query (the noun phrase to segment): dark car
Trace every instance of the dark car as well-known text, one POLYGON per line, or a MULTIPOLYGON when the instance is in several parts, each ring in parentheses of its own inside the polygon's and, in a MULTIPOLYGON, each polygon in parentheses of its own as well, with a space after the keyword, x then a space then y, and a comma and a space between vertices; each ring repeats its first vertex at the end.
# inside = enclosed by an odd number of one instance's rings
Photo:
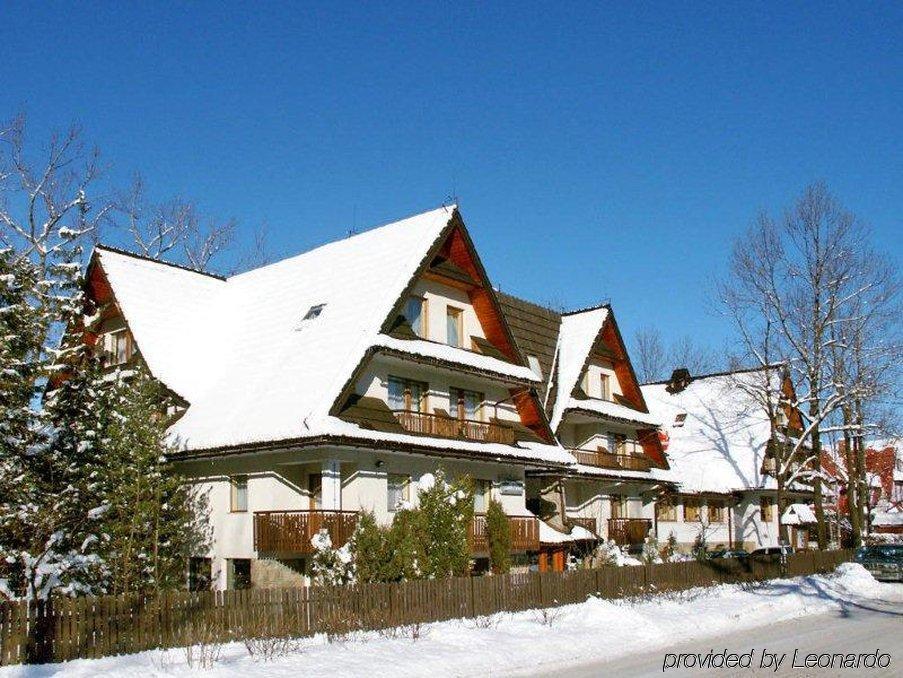
POLYGON ((755 549, 750 555, 754 557, 763 556, 770 556, 791 555, 793 552, 793 548, 788 545, 781 545, 783 546, 764 547, 755 549))
POLYGON ((710 553, 709 557, 713 559, 726 558, 745 558, 749 556, 749 553, 743 549, 731 549, 725 548, 723 549, 715 550, 710 553))
POLYGON ((880 544, 861 548, 856 552, 855 560, 868 570, 876 580, 903 582, 903 544, 880 544))

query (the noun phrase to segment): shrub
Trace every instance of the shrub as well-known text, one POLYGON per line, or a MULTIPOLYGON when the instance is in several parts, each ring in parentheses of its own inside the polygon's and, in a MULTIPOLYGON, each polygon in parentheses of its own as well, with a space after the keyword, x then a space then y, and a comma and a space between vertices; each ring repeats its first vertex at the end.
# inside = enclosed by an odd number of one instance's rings
POLYGON ((486 521, 489 546, 489 553, 491 570, 495 574, 507 574, 511 567, 511 559, 510 555, 511 547, 510 523, 500 503, 494 499, 491 499, 487 508, 486 521))
POLYGON ((349 549, 354 563, 356 581, 363 583, 381 582, 391 580, 388 573, 390 563, 392 556, 389 546, 389 530, 378 525, 372 512, 364 511, 359 516, 357 525, 349 543, 349 549))
POLYGON ((354 580, 354 565, 352 561, 350 550, 348 545, 338 549, 334 549, 327 529, 323 529, 310 540, 315 549, 310 562, 310 575, 314 585, 327 586, 345 584, 354 580))

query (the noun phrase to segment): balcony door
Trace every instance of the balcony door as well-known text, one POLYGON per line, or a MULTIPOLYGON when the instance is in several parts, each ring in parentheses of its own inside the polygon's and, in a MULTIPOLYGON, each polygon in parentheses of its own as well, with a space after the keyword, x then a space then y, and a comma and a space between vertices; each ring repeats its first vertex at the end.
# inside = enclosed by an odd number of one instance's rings
POLYGON ((400 410, 418 412, 422 412, 424 396, 427 389, 426 384, 419 382, 390 376, 388 380, 388 399, 390 408, 394 411, 400 410))
POLYGON ((611 495, 610 499, 611 509, 611 518, 615 519, 628 518, 627 498, 621 495, 611 495))
POLYGON ((483 395, 477 392, 454 388, 450 388, 450 401, 451 411, 460 420, 465 420, 478 421, 482 419, 482 407, 483 395))

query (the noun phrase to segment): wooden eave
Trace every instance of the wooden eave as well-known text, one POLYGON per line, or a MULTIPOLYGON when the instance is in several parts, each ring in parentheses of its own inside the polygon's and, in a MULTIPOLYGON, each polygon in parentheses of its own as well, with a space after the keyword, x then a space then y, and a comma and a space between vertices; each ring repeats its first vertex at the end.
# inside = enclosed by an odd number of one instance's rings
POLYGON ((566 463, 544 461, 526 455, 493 455, 485 453, 428 446, 412 442, 384 441, 346 435, 334 435, 330 434, 301 438, 295 438, 264 442, 214 447, 201 450, 179 452, 170 456, 173 461, 183 462, 280 451, 288 451, 320 447, 378 450, 416 454, 426 456, 482 461, 489 463, 510 463, 541 468, 558 469, 566 469, 571 466, 566 463))

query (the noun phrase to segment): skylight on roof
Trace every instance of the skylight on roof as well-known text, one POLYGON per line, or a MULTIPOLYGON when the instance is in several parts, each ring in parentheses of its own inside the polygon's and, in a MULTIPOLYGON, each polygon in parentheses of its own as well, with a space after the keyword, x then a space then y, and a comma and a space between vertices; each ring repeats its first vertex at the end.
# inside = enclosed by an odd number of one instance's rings
POLYGON ((304 320, 311 320, 317 318, 321 313, 325 307, 326 303, 311 306, 308 310, 303 319, 304 320))
POLYGON ((684 425, 687 415, 686 413, 680 413, 676 415, 673 425, 675 427, 681 427, 684 425))

